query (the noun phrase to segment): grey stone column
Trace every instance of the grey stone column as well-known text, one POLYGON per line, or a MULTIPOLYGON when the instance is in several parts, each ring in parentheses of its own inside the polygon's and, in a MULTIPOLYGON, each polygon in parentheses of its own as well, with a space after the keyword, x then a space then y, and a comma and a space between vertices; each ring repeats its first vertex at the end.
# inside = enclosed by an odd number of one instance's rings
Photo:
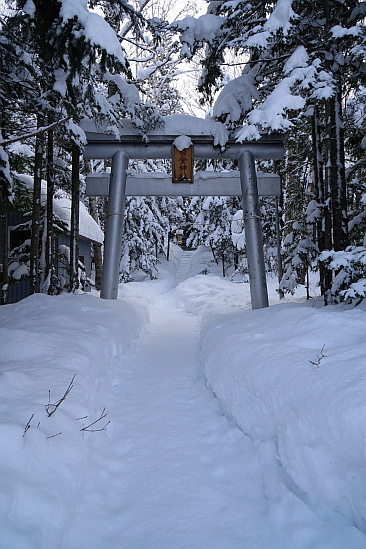
POLYGON ((242 192, 242 206, 243 210, 247 257, 248 264, 252 309, 268 307, 268 297, 262 235, 261 226, 256 173, 255 168, 255 164, 253 155, 250 151, 246 150, 240 156, 238 160, 239 164, 242 192))
POLYGON ((113 155, 112 162, 112 168, 110 182, 108 209, 108 214, 106 222, 106 230, 104 246, 104 254, 102 284, 100 297, 104 299, 117 299, 118 292, 119 270, 122 242, 125 202, 126 178, 126 171, 128 167, 128 158, 123 151, 118 151, 113 155))

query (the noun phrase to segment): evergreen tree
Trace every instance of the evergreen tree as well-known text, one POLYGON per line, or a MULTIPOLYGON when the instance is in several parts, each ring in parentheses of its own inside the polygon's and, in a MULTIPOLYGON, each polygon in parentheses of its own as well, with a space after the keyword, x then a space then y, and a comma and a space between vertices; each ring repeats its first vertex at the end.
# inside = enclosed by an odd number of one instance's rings
POLYGON ((188 213, 191 224, 187 241, 187 245, 191 247, 196 248, 201 245, 209 247, 217 264, 221 263, 222 267, 222 274, 225 278, 229 268, 233 266, 237 261, 237 254, 232 240, 231 231, 231 226, 233 218, 239 207, 239 198, 235 197, 195 197, 190 202, 188 209, 188 213))
MULTIPOLYGON (((314 117, 313 147, 307 149, 312 157, 314 185, 322 217, 318 224, 318 236, 319 248, 344 249, 348 242, 345 164, 345 141, 343 127, 343 99, 346 93, 356 93, 364 79, 363 61, 365 48, 364 6, 359 2, 318 1, 270 2, 262 0, 254 3, 246 1, 212 3, 211 13, 194 22, 183 20, 176 27, 180 30, 184 53, 190 58, 205 42, 206 50, 200 88, 205 97, 210 98, 220 89, 224 82, 225 53, 231 50, 242 56, 243 74, 227 85, 220 93, 213 111, 217 118, 232 126, 246 122, 237 136, 240 140, 258 138, 260 131, 290 130, 298 126, 297 113, 301 109, 314 117)), ((329 281, 322 280, 322 287, 325 292, 329 281)))
MULTIPOLYGON (((70 190, 70 180, 74 180, 74 189, 78 187, 78 175, 71 178, 71 152, 73 148, 83 146, 80 131, 75 123, 83 116, 107 117, 113 132, 123 116, 131 116, 136 126, 144 133, 157 122, 158 117, 151 105, 146 107, 142 104, 137 88, 131 83, 134 79, 124 52, 116 33, 99 14, 89 11, 86 2, 79 5, 68 0, 12 0, 8 0, 12 8, 1 30, 0 62, 5 69, 1 75, 3 82, 1 101, 6 102, 8 115, 6 120, 2 120, 2 132, 6 144, 13 142, 27 142, 35 155, 32 170, 34 177, 34 197, 31 248, 31 291, 39 291, 40 287, 52 291, 52 279, 54 252, 52 202, 56 180, 58 185, 66 185, 70 190), (43 220, 43 213, 40 203, 40 181, 46 174, 48 183, 48 195, 47 238, 40 237, 43 220), (63 161, 64 166, 54 165, 56 156, 63 161), (25 129, 24 122, 29 123, 29 131, 25 129), (44 135, 49 127, 47 141, 44 135), (16 36, 22 36, 22 40, 17 40, 16 36), (50 134, 54 126, 55 133, 50 134)), ((128 19, 133 33, 142 38, 142 27, 148 25, 144 18, 129 5, 116 0, 115 2, 90 2, 90 8, 99 5, 107 11, 113 8, 121 23, 128 19)), ((1 169, 2 208, 10 189, 11 172, 8 167, 6 153, 0 159, 1 169)), ((74 252, 74 281, 77 273, 77 224, 69 246, 74 252)), ((19 167, 22 160, 18 153, 20 147, 14 147, 12 155, 12 169, 19 167)), ((72 202, 76 208, 79 203, 76 199, 72 202)), ((77 212, 73 212, 73 220, 77 219, 77 212)))

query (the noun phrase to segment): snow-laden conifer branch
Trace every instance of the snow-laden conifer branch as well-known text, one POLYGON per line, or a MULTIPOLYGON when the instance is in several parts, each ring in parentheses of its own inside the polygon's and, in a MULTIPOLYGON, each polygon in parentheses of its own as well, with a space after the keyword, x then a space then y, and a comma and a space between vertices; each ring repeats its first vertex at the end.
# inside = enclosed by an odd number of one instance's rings
MULTIPOLYGON (((124 37, 123 40, 144 51, 147 51, 153 54, 154 54, 154 49, 147 46, 145 46, 140 43, 136 42, 136 41, 126 37, 124 37)), ((119 36, 120 41, 122 42, 122 41, 119 36)), ((136 61, 135 58, 134 61, 136 61)))
POLYGON ((0 146, 5 146, 39 135, 46 132, 51 129, 65 122, 70 119, 70 115, 52 123, 46 126, 43 126, 27 134, 25 134, 6 140, 0 141, 0 146))
MULTIPOLYGON (((120 33, 120 37, 124 39, 125 39, 126 35, 132 30, 134 26, 132 21, 130 21, 124 28, 120 33)), ((141 14, 142 11, 150 1, 151 0, 144 0, 141 4, 140 8, 139 17, 144 21, 146 21, 141 14)), ((121 2, 120 2, 121 4, 123 3, 121 2)))

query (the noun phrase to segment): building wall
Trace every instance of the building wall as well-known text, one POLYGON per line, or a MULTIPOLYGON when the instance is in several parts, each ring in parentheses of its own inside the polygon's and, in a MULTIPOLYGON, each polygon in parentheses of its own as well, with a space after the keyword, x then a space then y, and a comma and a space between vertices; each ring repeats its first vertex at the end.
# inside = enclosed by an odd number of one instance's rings
MULTIPOLYGON (((86 277, 90 278, 91 276, 92 252, 91 254, 92 245, 89 241, 85 240, 81 237, 79 241, 79 260, 84 264, 86 271, 86 277)), ((58 277, 68 280, 68 274, 65 268, 61 263, 62 262, 57 261, 56 266, 56 270, 58 277)), ((62 234, 58 236, 57 242, 57 246, 63 245, 68 246, 70 245, 70 240, 69 235, 62 234)), ((91 291, 91 287, 90 284, 86 283, 83 291, 91 291)))
MULTIPOLYGON (((13 228, 30 220, 30 218, 23 213, 19 212, 8 214, 8 223, 10 234, 10 238, 11 246, 18 245, 17 239, 23 241, 27 238, 30 238, 30 231, 26 227, 24 232, 19 238, 13 228)), ((8 304, 15 303, 23 299, 29 295, 30 287, 29 280, 21 280, 18 282, 9 284, 8 289, 8 304)), ((86 240, 81 237, 79 241, 79 257, 85 266, 86 270, 86 277, 91 278, 92 250, 92 243, 86 240)), ((61 262, 56 259, 55 266, 57 276, 62 277, 67 285, 68 282, 68 275, 67 270, 61 262)), ((59 245, 70 246, 70 237, 66 234, 62 234, 57 236, 56 245, 56 250, 59 245)), ((1 225, 0 227, 0 263, 2 256, 1 225)), ((90 291, 91 287, 89 283, 85 283, 84 291, 90 291)), ((0 300, 2 296, 2 288, 0 284, 0 300)))
POLYGON ((30 292, 30 284, 29 280, 20 280, 19 282, 10 284, 8 287, 8 304, 15 303, 29 296, 30 292))

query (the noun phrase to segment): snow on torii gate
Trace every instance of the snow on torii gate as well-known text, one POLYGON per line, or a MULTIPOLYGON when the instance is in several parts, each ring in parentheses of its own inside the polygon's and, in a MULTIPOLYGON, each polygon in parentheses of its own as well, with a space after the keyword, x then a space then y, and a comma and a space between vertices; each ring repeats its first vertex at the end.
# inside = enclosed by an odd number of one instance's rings
POLYGON ((284 154, 283 136, 277 135, 263 136, 258 141, 239 143, 234 140, 227 140, 226 130, 222 124, 185 115, 174 115, 166 118, 164 127, 152 131, 145 142, 129 120, 123 120, 119 139, 100 128, 91 120, 82 121, 81 126, 86 134, 88 144, 84 152, 85 159, 112 159, 111 174, 100 174, 87 177, 88 195, 109 195, 109 201, 104 248, 103 277, 102 282, 101 297, 105 299, 117 299, 118 291, 120 255, 122 242, 123 222, 126 195, 137 196, 215 196, 242 195, 242 201, 252 309, 268 307, 268 298, 258 196, 258 184, 261 195, 279 195, 279 177, 274 174, 257 174, 255 168, 255 159, 281 159, 284 154), (161 173, 132 176, 127 176, 127 172, 129 159, 158 159, 171 158, 173 144, 177 137, 184 135, 189 137, 193 145, 195 158, 208 159, 238 159, 239 172, 235 171, 213 176, 211 172, 198 172, 193 183, 172 183, 171 177, 161 173))

